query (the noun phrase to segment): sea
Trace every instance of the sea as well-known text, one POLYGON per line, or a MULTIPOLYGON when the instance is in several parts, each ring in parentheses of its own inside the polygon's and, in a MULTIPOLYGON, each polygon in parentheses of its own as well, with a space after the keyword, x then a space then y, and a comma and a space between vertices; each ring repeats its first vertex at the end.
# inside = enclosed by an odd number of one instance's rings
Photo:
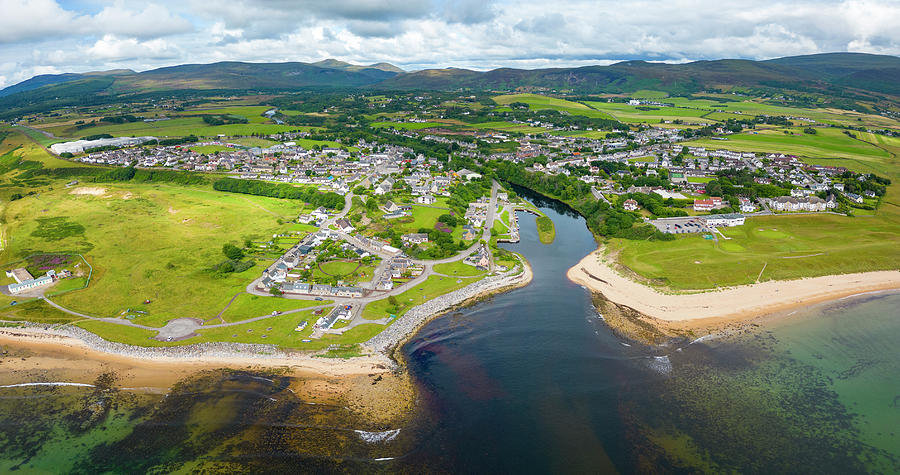
POLYGON ((540 244, 533 216, 520 214, 521 243, 503 245, 526 256, 535 273, 529 285, 438 317, 425 326, 401 349, 419 393, 415 415, 403 427, 372 427, 347 408, 306 401, 289 391, 290 377, 246 371, 208 372, 183 380, 167 392, 111 391, 47 380, 37 369, 25 380, 0 387, 0 473, 422 473, 900 473, 900 294, 887 292, 862 295, 805 308, 727 336, 647 346, 616 337, 592 305, 589 291, 565 279, 566 271, 597 246, 583 219, 560 203, 518 190, 553 219, 557 239, 550 245, 540 244))

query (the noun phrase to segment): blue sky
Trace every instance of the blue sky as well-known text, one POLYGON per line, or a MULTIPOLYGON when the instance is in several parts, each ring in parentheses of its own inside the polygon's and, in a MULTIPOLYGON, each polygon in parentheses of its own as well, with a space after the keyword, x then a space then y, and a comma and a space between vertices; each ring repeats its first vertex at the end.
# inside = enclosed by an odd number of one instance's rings
POLYGON ((332 57, 355 63, 390 62, 406 69, 441 67, 466 67, 471 68, 577 66, 636 59, 678 62, 702 59, 735 58, 760 59, 817 52, 856 51, 897 55, 900 49, 900 2, 894 0, 769 1, 738 2, 725 0, 613 1, 559 0, 555 1, 441 0, 197 0, 119 1, 0 0, 0 88, 39 74, 128 68, 138 70, 185 63, 205 63, 226 60, 257 61, 314 61, 332 57))

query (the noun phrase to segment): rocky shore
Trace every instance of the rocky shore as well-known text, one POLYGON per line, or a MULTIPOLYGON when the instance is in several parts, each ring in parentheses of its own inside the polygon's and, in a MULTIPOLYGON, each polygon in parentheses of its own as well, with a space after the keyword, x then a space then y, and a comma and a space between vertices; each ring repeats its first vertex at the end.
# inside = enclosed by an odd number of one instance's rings
POLYGON ((532 278, 532 272, 527 263, 520 259, 521 263, 507 272, 486 278, 457 290, 428 301, 420 305, 411 308, 386 329, 365 343, 364 347, 374 353, 381 354, 387 354, 411 337, 420 327, 435 317, 467 301, 508 288, 519 287, 527 284, 532 278))

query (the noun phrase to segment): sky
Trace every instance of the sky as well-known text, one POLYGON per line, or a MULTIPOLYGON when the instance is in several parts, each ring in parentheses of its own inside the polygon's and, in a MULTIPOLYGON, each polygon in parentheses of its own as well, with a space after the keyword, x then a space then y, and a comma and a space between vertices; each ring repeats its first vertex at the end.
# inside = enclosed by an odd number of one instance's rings
POLYGON ((505 1, 501 0, 159 0, 155 1, 93 0, 0 0, 0 88, 40 74, 93 71, 126 68, 138 71, 179 64, 232 60, 257 62, 312 61, 333 58, 359 64, 389 62, 408 70, 450 67, 484 70, 499 67, 534 68, 603 64, 636 59, 671 62, 727 58, 761 59, 822 52, 847 51, 899 55, 900 47, 900 0, 739 1, 719 0, 616 1, 552 0, 505 1))

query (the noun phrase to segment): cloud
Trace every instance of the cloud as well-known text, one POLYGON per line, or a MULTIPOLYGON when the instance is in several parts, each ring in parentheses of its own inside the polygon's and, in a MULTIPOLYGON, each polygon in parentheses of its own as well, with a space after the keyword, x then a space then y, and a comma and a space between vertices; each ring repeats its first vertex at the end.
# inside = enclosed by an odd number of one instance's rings
POLYGON ((729 57, 755 59, 833 51, 858 51, 897 55, 900 51, 900 3, 896 0, 758 0, 752 3, 715 0, 632 0, 624 3, 607 0, 324 0, 154 0, 143 5, 119 0, 95 0, 62 6, 54 0, 0 0, 0 84, 8 84, 44 68, 75 72, 123 67, 139 70, 169 65, 227 60, 252 61, 315 61, 330 57, 357 63, 387 61, 409 69, 450 66, 467 68, 578 66, 634 59, 676 62, 729 57))
POLYGON ((119 38, 113 35, 105 35, 102 39, 98 40, 84 51, 88 57, 94 60, 113 62, 142 59, 147 60, 171 59, 179 57, 180 52, 174 45, 163 39, 155 39, 143 42, 133 38, 119 38))

